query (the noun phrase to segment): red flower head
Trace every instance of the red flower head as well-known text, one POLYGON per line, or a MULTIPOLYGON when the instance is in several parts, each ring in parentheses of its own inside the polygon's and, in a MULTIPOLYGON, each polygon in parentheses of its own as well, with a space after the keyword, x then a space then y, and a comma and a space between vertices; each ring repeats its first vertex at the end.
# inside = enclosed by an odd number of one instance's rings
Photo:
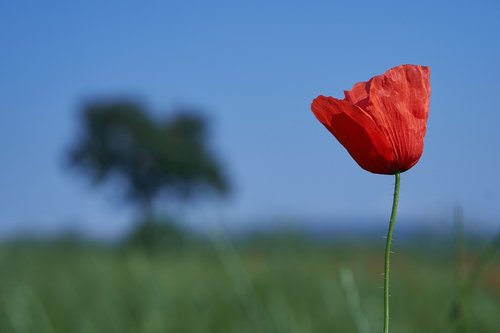
POLYGON ((430 72, 428 67, 415 65, 401 65, 391 69, 382 75, 376 76, 368 81, 355 84, 351 91, 345 91, 345 98, 342 100, 331 97, 319 96, 312 102, 311 109, 317 118, 339 141, 347 150, 356 162, 365 170, 379 174, 393 174, 406 171, 416 164, 420 158, 423 151, 424 139, 429 109, 430 91, 430 72))

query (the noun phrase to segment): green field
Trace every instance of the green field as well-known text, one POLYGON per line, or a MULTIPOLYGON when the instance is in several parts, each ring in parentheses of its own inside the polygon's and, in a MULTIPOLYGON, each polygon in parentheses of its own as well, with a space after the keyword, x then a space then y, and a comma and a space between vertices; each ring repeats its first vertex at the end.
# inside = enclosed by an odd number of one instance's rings
MULTIPOLYGON (((292 333, 351 332, 381 332, 382 318, 382 248, 364 243, 338 245, 334 243, 318 245, 305 242, 272 242, 248 244, 235 247, 225 240, 212 244, 185 246, 162 251, 149 251, 99 246, 58 244, 30 244, 4 245, 0 251, 0 332, 27 333, 64 332, 79 333, 102 332, 110 333, 169 332, 288 332, 292 333)), ((496 256, 471 292, 464 296, 465 309, 460 328, 451 321, 452 303, 458 294, 453 251, 445 246, 432 246, 424 243, 420 246, 396 246, 392 264, 391 333, 428 332, 500 332, 500 264, 496 256)), ((472 269, 477 256, 468 253, 467 266, 472 269)))

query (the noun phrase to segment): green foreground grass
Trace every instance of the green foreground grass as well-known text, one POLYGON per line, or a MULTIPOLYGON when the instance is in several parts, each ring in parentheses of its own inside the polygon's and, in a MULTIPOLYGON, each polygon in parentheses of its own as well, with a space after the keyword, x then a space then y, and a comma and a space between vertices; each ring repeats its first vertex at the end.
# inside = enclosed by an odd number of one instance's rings
MULTIPOLYGON (((110 333, 201 332, 288 332, 292 333, 351 332, 380 332, 382 327, 382 248, 360 244, 348 246, 320 245, 286 245, 246 246, 236 250, 226 242, 219 242, 214 246, 194 246, 165 251, 148 252, 137 250, 85 246, 27 245, 3 246, 0 250, 0 332, 26 333, 63 332, 79 333, 102 332, 110 333)), ((452 255, 445 250, 419 252, 410 248, 399 248, 393 258, 391 289, 391 333, 428 332, 500 332, 500 267, 497 257, 482 276, 478 285, 467 297, 462 330, 450 325, 450 308, 457 295, 452 255)))

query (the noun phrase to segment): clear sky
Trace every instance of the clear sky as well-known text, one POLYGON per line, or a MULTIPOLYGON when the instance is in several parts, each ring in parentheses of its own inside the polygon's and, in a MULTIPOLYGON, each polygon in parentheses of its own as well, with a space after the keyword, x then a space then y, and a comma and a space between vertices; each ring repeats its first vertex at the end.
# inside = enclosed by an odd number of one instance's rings
POLYGON ((80 2, 56 1, 32 2, 2 1, 0 8, 0 235, 18 230, 35 229, 46 231, 80 229, 102 235, 117 232, 128 225, 133 209, 120 204, 110 192, 94 190, 84 179, 64 168, 64 151, 75 136, 78 107, 83 100, 94 97, 132 95, 140 98, 155 111, 161 113, 176 105, 192 105, 205 109, 213 119, 214 140, 235 185, 235 196, 221 207, 225 216, 240 222, 264 217, 297 218, 338 221, 345 217, 384 219, 390 212, 393 177, 370 174, 359 168, 337 141, 319 124, 310 110, 311 99, 321 94, 343 97, 343 90, 397 65, 405 63, 428 65, 431 69, 432 96, 425 150, 420 163, 402 176, 400 212, 402 218, 419 220, 431 224, 449 220, 455 204, 463 207, 468 225, 494 230, 500 223, 500 107, 498 101, 500 93, 500 6, 498 1, 327 1, 323 2, 267 1, 157 1, 88 1, 80 2))

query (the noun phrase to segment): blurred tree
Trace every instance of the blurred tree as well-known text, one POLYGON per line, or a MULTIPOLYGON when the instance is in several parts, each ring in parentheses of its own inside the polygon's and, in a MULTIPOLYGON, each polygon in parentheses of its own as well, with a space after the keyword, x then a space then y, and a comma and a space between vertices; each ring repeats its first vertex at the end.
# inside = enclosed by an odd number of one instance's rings
POLYGON ((140 104, 125 100, 111 102, 96 102, 86 105, 81 112, 82 133, 68 152, 70 164, 82 171, 96 183, 110 181, 121 182, 125 187, 124 198, 138 205, 144 214, 145 220, 154 220, 154 203, 157 198, 163 196, 186 200, 207 192, 227 194, 228 184, 219 164, 208 146, 207 120, 200 113, 182 111, 169 118, 157 119, 148 114, 140 104))

